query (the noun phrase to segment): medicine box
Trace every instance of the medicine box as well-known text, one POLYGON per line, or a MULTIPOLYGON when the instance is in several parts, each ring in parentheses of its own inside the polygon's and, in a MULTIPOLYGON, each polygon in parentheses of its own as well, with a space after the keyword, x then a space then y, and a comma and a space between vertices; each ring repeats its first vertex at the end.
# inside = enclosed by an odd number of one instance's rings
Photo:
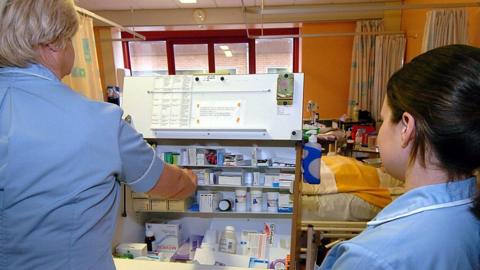
POLYGON ((293 212, 293 195, 291 194, 284 194, 280 193, 279 195, 278 202, 278 212, 289 213, 293 212))
POLYGON ((241 186, 242 184, 242 176, 240 175, 220 175, 218 178, 218 184, 221 185, 228 185, 241 186))
POLYGON ((219 194, 217 193, 200 193, 199 195, 198 193, 199 199, 199 211, 202 212, 214 212, 217 210, 218 204, 221 199, 219 194))
POLYGON ((182 224, 162 223, 145 223, 146 230, 150 230, 154 233, 155 239, 155 243, 157 247, 157 251, 162 252, 175 252, 183 241, 182 234, 182 224))
POLYGON ((279 174, 265 174, 264 177, 264 186, 269 187, 279 187, 279 174))
POLYGON ((150 200, 146 199, 133 199, 133 207, 134 211, 146 211, 150 210, 150 200))

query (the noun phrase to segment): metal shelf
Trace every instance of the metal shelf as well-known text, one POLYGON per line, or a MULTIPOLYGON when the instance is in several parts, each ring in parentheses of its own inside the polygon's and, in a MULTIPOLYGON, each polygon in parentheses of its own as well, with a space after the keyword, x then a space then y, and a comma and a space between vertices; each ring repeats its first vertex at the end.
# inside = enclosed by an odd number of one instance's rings
POLYGON ((136 211, 142 213, 157 213, 162 214, 162 216, 168 215, 172 215, 179 216, 177 215, 185 216, 208 217, 227 217, 250 218, 262 218, 266 217, 273 218, 291 218, 294 213, 282 213, 276 212, 278 213, 264 212, 237 212, 233 211, 219 212, 220 211, 212 212, 207 212, 187 211, 183 212, 175 211, 160 211, 146 210, 136 211))
POLYGON ((271 190, 278 191, 289 191, 290 189, 290 187, 278 187, 258 186, 248 186, 228 185, 218 185, 214 184, 212 185, 197 185, 197 188, 206 189, 210 188, 219 189, 225 189, 238 188, 257 189, 271 190))
POLYGON ((264 169, 267 170, 276 169, 290 171, 294 172, 295 171, 295 167, 275 166, 228 166, 208 165, 184 165, 178 164, 178 166, 186 168, 206 168, 227 169, 255 169, 260 170, 264 169))

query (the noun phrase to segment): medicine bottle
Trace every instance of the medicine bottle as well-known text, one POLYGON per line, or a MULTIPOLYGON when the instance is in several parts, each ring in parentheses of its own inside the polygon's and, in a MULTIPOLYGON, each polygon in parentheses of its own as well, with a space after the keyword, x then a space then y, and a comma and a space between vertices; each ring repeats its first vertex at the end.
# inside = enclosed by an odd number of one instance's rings
POLYGON ((224 231, 222 232, 219 243, 219 251, 225 253, 236 254, 237 242, 235 231, 235 228, 232 226, 226 226, 224 231))
POLYGON ((153 232, 150 230, 146 230, 145 235, 145 242, 147 245, 147 250, 148 252, 152 252, 153 250, 153 242, 155 241, 155 237, 153 232))

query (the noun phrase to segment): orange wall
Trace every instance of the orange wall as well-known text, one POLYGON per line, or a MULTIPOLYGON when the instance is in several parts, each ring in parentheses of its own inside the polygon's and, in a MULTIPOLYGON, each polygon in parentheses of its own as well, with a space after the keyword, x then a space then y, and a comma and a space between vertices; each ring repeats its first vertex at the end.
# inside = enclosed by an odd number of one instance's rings
MULTIPOLYGON (((401 26, 402 30, 406 32, 409 37, 407 41, 406 56, 406 63, 421 53, 421 49, 424 27, 426 20, 426 15, 427 9, 412 9, 402 11, 402 24, 401 26), (416 35, 416 38, 411 37, 416 35)), ((469 40, 469 44, 480 48, 480 8, 476 7, 474 8, 467 8, 468 14, 469 40)), ((457 3, 476 2, 476 0, 445 0, 441 1, 437 0, 405 0, 405 4, 424 3, 457 3)))
MULTIPOLYGON (((349 91, 350 72, 353 41, 353 36, 342 36, 338 37, 329 37, 303 38, 301 46, 302 63, 301 72, 305 73, 304 90, 304 118, 308 118, 306 107, 307 101, 312 100, 318 104, 319 110, 320 119, 333 118, 338 118, 347 112, 348 95, 349 91)), ((302 34, 324 33, 329 31, 334 32, 353 32, 355 29, 355 22, 332 22, 330 23, 325 23, 305 24, 301 29, 302 34)))

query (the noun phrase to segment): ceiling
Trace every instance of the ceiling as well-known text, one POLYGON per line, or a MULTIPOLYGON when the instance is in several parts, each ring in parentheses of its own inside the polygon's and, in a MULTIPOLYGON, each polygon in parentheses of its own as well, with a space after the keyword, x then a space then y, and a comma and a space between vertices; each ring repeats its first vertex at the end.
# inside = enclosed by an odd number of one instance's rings
MULTIPOLYGON (((107 10, 125 10, 164 9, 175 9, 210 8, 221 8, 242 7, 242 0, 197 0, 197 4, 183 4, 176 0, 75 0, 77 5, 86 9, 94 11, 107 10)), ((385 2, 389 0, 263 0, 264 7, 275 6, 292 6, 305 5, 328 4, 345 3, 374 2, 385 2)), ((249 7, 260 7, 262 3, 262 0, 243 0, 244 4, 249 7)))

